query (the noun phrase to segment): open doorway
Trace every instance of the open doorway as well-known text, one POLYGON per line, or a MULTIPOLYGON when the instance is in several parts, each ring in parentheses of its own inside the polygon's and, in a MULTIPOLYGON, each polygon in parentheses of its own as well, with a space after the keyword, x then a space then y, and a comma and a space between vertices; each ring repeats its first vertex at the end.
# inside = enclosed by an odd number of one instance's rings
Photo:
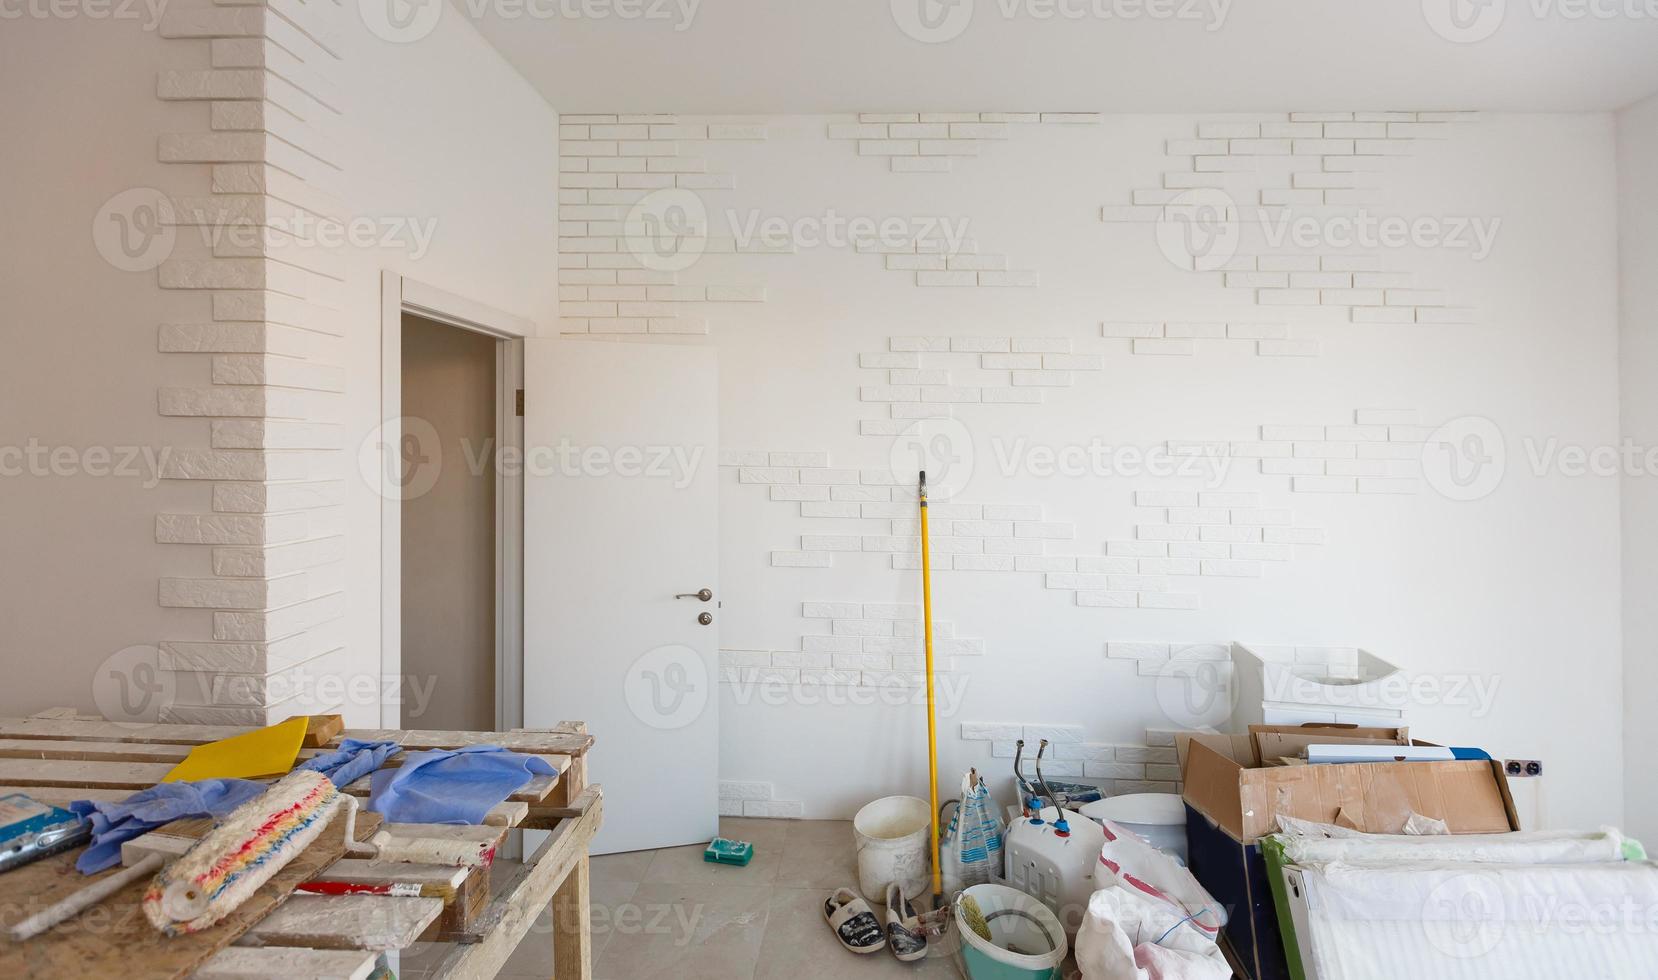
POLYGON ((497 477, 495 458, 498 376, 497 338, 404 311, 401 324, 404 494, 401 517, 402 724, 413 729, 490 730, 496 729, 496 581, 497 477))
POLYGON ((389 271, 382 275, 381 336, 381 424, 375 444, 381 454, 381 671, 384 684, 399 694, 382 701, 381 727, 451 730, 505 730, 523 725, 523 475, 521 467, 501 463, 522 457, 523 340, 535 332, 530 321, 389 271))

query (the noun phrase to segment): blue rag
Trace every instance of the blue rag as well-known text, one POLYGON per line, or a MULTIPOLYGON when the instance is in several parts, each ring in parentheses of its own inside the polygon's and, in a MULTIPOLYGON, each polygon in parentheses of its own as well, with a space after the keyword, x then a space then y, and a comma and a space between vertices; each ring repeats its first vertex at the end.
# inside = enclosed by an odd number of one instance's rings
POLYGON ((367 809, 381 813, 388 822, 480 825, 486 813, 537 775, 550 775, 557 771, 540 757, 521 754, 496 746, 483 745, 451 750, 411 752, 400 768, 376 771, 371 780, 371 795, 367 809))
POLYGON ((387 759, 401 750, 395 743, 387 741, 367 741, 347 738, 342 740, 339 748, 332 752, 315 757, 294 768, 322 772, 338 787, 344 787, 365 775, 378 769, 387 759))
POLYGON ((134 794, 119 803, 86 800, 72 801, 69 809, 92 822, 92 843, 77 860, 76 867, 81 873, 89 875, 120 864, 120 844, 174 820, 207 816, 219 821, 241 804, 262 794, 268 788, 263 784, 243 779, 213 779, 190 782, 162 783, 134 794))

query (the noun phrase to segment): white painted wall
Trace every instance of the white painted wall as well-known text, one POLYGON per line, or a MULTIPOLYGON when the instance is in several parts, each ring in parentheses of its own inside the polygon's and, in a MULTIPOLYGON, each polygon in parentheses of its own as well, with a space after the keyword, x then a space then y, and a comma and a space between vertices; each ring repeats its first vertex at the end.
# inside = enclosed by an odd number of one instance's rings
MULTIPOLYGON (((1621 329, 1620 370, 1623 437, 1642 447, 1658 444, 1658 398, 1650 381, 1658 367, 1658 286, 1652 273, 1658 266, 1658 196, 1651 179, 1658 166, 1658 99, 1656 95, 1617 113, 1621 329)), ((1658 837, 1658 776, 1645 761, 1646 751, 1658 734, 1658 722, 1650 708, 1658 679, 1652 639, 1658 616, 1651 598, 1658 587, 1658 489, 1650 472, 1626 476, 1622 484, 1623 554, 1623 589, 1626 824, 1630 834, 1647 839, 1658 837)))
MULTIPOLYGON (((1494 250, 1481 262, 1455 250, 1411 247, 1381 251, 1444 302, 1478 308, 1472 324, 1356 324, 1343 309, 1255 307, 1251 293, 1173 267, 1155 245, 1152 225, 1101 222, 1101 207, 1129 205, 1132 189, 1157 187, 1171 164, 1163 141, 1193 137, 1200 118, 1109 116, 1094 125, 1021 125, 944 174, 901 174, 826 130, 847 117, 770 118, 764 142, 682 142, 677 151, 735 179, 735 189, 701 191, 715 235, 726 234, 726 209, 794 219, 939 215, 968 220, 979 247, 1041 274, 1038 288, 929 288, 851 248, 803 249, 792 255, 704 255, 676 284, 763 284, 764 303, 681 302, 679 316, 705 316, 722 361, 722 443, 727 451, 828 451, 832 467, 888 469, 891 438, 860 435, 858 419, 884 419, 886 405, 859 400, 858 388, 882 380, 858 361, 901 335, 1069 338, 1072 352, 1103 356, 1102 371, 1081 372, 1038 405, 960 405, 953 413, 970 431, 978 464, 961 502, 1041 504, 1044 520, 1075 523, 1075 538, 1048 542, 1047 554, 1097 556, 1153 513, 1132 507, 1135 490, 1192 487, 1194 482, 1000 473, 996 444, 1154 446, 1170 439, 1259 441, 1261 425, 1350 426, 1356 409, 1412 409, 1427 428, 1470 414, 1494 420, 1509 447, 1506 479, 1478 503, 1455 503, 1428 489, 1412 495, 1290 493, 1291 479, 1235 466, 1223 489, 1259 492, 1262 507, 1293 507, 1297 525, 1326 528, 1328 544, 1296 547, 1294 561, 1269 563, 1262 578, 1174 578, 1174 588, 1201 595, 1198 611, 1078 608, 1073 592, 1046 588, 1041 572, 939 572, 935 586, 936 616, 986 645, 971 662, 964 704, 944 721, 940 771, 948 793, 967 765, 986 766, 1002 785, 1007 763, 958 735, 964 721, 1083 726, 1088 742, 1142 746, 1146 727, 1168 726, 1154 679, 1105 654, 1107 641, 1225 642, 1362 646, 1417 674, 1498 685, 1490 706, 1413 704, 1409 718, 1419 737, 1547 761, 1549 821, 1588 826, 1622 819, 1617 480, 1531 473, 1526 445, 1614 446, 1618 437, 1616 209, 1611 117, 1487 115, 1444 140, 1422 140, 1382 178, 1372 214, 1502 219, 1494 250), (1199 341, 1194 357, 1133 356, 1128 341, 1102 337, 1102 320, 1286 321, 1321 357, 1257 357, 1250 342, 1199 341)), ((889 793, 925 794, 924 715, 919 707, 744 704, 730 683, 722 697, 722 779, 771 783, 769 812, 845 818, 864 802, 889 793)), ((802 601, 915 602, 919 575, 893 569, 888 553, 834 553, 832 568, 773 568, 768 552, 801 549, 801 533, 887 535, 885 520, 809 519, 728 468, 722 475, 722 645, 744 662, 756 650, 785 672, 805 633, 824 628, 802 618, 802 601)), ((950 368, 955 384, 1008 384, 965 367, 973 358, 924 356, 920 366, 950 368)), ((617 329, 595 317, 566 329, 617 329)))
MULTIPOLYGON (((351 670, 377 676, 380 662, 380 496, 357 473, 356 449, 380 421, 380 272, 385 268, 458 295, 542 323, 551 323, 556 299, 550 270, 555 266, 556 244, 548 219, 555 196, 557 114, 460 17, 445 16, 426 37, 409 44, 386 43, 353 21, 339 71, 341 88, 354 97, 341 136, 346 160, 339 195, 355 213, 435 221, 436 234, 426 255, 400 248, 351 253, 345 277, 346 315, 353 326, 344 345, 344 367, 352 381, 344 400, 347 490, 343 519, 349 530, 345 577, 351 594, 345 623, 351 670)), ((348 705, 360 722, 378 717, 378 705, 348 705)))

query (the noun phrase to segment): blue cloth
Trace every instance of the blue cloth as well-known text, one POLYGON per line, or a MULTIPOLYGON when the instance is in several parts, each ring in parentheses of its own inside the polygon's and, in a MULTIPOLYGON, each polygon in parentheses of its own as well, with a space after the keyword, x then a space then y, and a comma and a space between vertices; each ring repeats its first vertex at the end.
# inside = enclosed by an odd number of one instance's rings
POLYGON ((387 759, 401 750, 395 743, 387 741, 367 741, 347 738, 342 740, 339 748, 332 752, 317 756, 294 768, 316 771, 323 773, 338 787, 344 787, 363 776, 378 769, 387 759))
POLYGON ((512 752, 499 746, 469 746, 458 750, 435 750, 410 753, 400 768, 381 770, 373 774, 368 809, 382 814, 387 821, 444 824, 481 824, 486 813, 537 775, 549 775, 558 771, 539 757, 512 752))
POLYGON ((208 816, 220 821, 238 806, 262 794, 268 788, 263 784, 243 779, 213 779, 190 782, 161 783, 132 795, 118 803, 85 800, 73 801, 70 806, 71 811, 91 821, 93 830, 92 842, 77 861, 76 866, 81 873, 89 875, 120 864, 120 844, 174 820, 208 816))

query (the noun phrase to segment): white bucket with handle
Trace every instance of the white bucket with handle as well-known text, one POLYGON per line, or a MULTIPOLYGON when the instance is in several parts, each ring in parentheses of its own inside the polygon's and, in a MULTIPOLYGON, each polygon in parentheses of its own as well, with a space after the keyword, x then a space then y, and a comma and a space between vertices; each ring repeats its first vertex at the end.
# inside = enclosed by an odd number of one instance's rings
POLYGON ((932 816, 929 802, 915 797, 893 796, 870 802, 854 816, 853 827, 860 890, 867 901, 885 904, 887 885, 895 882, 901 885, 905 899, 913 899, 929 891, 932 816))

